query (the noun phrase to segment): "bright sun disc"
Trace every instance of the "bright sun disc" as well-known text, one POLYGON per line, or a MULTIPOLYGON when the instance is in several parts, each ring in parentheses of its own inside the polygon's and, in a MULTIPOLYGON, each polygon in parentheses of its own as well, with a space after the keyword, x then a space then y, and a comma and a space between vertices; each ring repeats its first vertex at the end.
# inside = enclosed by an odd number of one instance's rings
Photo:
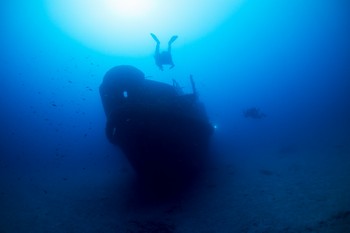
POLYGON ((194 0, 190 1, 186 0, 78 0, 45 0, 47 4, 47 8, 53 21, 71 36, 89 47, 109 54, 142 55, 149 54, 153 49, 153 42, 149 35, 150 32, 155 33, 162 42, 166 43, 173 34, 180 35, 177 45, 197 39, 210 31, 229 16, 240 4, 242 0, 194 0))

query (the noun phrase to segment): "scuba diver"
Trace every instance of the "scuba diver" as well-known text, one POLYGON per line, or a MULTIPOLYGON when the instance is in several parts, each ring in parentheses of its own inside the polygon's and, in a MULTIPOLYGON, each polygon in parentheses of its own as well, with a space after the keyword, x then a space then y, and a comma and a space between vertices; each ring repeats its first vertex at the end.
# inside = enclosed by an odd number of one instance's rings
POLYGON ((159 68, 159 69, 163 71, 163 65, 170 65, 170 68, 168 69, 172 69, 175 66, 172 59, 171 52, 171 46, 174 41, 179 37, 175 35, 173 36, 172 36, 168 43, 168 50, 160 53, 160 42, 158 38, 157 38, 155 34, 152 33, 150 34, 157 44, 156 45, 155 53, 154 56, 156 64, 159 68))

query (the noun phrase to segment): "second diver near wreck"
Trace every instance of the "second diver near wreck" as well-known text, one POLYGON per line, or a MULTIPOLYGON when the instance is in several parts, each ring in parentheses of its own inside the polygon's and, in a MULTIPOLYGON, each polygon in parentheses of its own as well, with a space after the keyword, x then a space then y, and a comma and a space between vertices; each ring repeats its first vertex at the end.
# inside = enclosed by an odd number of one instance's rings
POLYGON ((199 169, 208 151, 210 139, 213 132, 213 128, 209 121, 203 105, 198 99, 193 80, 191 76, 192 88, 193 92, 188 94, 179 93, 178 87, 171 85, 147 79, 142 71, 132 66, 122 65, 110 69, 105 75, 99 90, 106 118, 106 134, 109 141, 120 148, 142 181, 148 184, 174 184, 182 182, 199 169))

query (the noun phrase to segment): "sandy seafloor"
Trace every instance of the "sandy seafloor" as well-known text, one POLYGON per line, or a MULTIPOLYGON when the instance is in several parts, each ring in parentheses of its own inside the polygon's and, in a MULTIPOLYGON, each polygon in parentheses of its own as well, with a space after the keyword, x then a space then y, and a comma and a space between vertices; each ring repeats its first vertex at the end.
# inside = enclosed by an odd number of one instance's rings
POLYGON ((115 170, 103 170, 98 155, 92 154, 79 163, 59 162, 60 158, 55 158, 51 161, 47 160, 47 166, 39 169, 34 162, 22 161, 13 164, 2 161, 0 174, 3 188, 0 194, 1 203, 0 216, 0 233, 81 232, 87 233, 104 232, 123 232, 127 233, 162 232, 186 233, 193 232, 203 233, 224 232, 268 233, 283 232, 291 233, 302 232, 338 233, 350 232, 350 148, 346 145, 324 145, 320 148, 311 146, 288 146, 284 148, 271 148, 252 152, 233 152, 232 159, 227 160, 227 154, 212 162, 203 175, 191 188, 174 196, 162 199, 147 197, 137 188, 133 171, 122 157, 105 155, 104 163, 116 163, 115 170), (21 171, 17 168, 21 164, 27 168, 21 171))

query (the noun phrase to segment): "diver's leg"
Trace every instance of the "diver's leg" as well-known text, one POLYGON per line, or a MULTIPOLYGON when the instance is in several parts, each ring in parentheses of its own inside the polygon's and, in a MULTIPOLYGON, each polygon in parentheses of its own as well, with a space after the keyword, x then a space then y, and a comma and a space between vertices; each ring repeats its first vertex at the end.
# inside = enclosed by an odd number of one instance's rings
POLYGON ((168 43, 168 51, 170 54, 171 50, 171 44, 179 37, 175 35, 173 36, 172 36, 168 43))
POLYGON ((172 36, 168 43, 168 44, 172 44, 178 37, 179 36, 175 35, 173 36, 172 36))
POLYGON ((155 52, 154 56, 156 60, 159 58, 160 50, 160 42, 156 36, 154 36, 156 35, 152 33, 150 34, 155 41, 156 41, 156 45, 155 52))
POLYGON ((159 59, 160 53, 160 43, 157 43, 155 50, 155 55, 154 53, 155 59, 159 59))
POLYGON ((152 37, 156 42, 158 45, 160 42, 158 38, 157 38, 155 34, 151 33, 150 34, 152 37))

